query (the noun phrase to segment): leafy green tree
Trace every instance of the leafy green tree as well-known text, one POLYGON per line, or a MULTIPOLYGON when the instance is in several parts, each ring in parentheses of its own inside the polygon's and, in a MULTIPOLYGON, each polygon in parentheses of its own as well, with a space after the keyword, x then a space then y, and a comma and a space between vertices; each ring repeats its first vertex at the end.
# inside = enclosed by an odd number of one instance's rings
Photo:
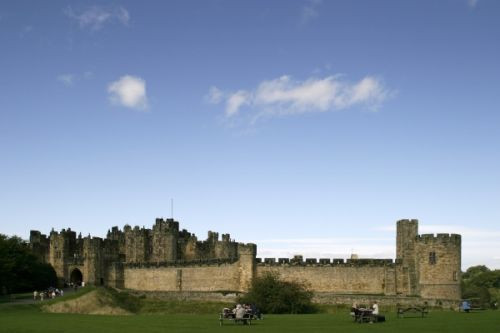
POLYGON ((311 313, 316 311, 315 307, 312 302, 313 293, 309 290, 305 284, 297 281, 285 281, 280 279, 279 274, 273 273, 267 273, 254 279, 251 287, 248 293, 241 297, 239 301, 246 304, 254 304, 264 313, 272 313, 276 314, 287 313, 295 314, 302 313, 311 313))
POLYGON ((462 276, 462 297, 466 299, 473 299, 475 303, 479 306, 487 308, 499 301, 500 289, 500 270, 491 270, 487 267, 483 265, 470 267, 462 276))
POLYGON ((51 265, 39 262, 36 256, 32 254, 27 243, 17 236, 10 237, 0 234, 0 293, 11 293, 44 289, 50 286, 55 286, 57 282, 56 274, 51 265))
POLYGON ((487 266, 483 265, 476 265, 478 266, 473 266, 468 268, 462 275, 462 279, 465 281, 470 280, 477 276, 483 274, 481 273, 489 272, 490 270, 487 266))

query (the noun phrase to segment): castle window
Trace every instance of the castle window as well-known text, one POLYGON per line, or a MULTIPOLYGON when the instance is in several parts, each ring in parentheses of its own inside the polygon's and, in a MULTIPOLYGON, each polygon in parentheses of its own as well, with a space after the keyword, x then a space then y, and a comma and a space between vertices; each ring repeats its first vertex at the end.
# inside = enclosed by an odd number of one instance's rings
POLYGON ((455 271, 453 273, 453 281, 458 281, 458 273, 459 272, 455 271))
POLYGON ((436 264, 437 259, 436 254, 435 252, 430 252, 429 255, 429 264, 433 265, 436 264))

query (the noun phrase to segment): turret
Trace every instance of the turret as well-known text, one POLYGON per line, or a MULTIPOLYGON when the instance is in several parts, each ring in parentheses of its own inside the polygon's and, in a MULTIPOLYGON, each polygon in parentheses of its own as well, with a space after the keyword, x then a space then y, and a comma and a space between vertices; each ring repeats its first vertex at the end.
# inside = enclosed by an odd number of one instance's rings
POLYGON ((162 219, 156 219, 155 225, 153 226, 152 235, 152 239, 151 248, 152 252, 151 256, 150 261, 154 262, 158 262, 173 261, 177 259, 177 246, 179 230, 179 223, 171 219, 167 219, 166 221, 162 219))
POLYGON ((397 222, 396 253, 396 259, 402 263, 402 270, 399 275, 398 288, 397 286, 398 292, 410 295, 416 295, 419 293, 418 286, 418 275, 415 244, 418 234, 418 220, 414 219, 402 219, 397 222))
POLYGON ((247 291, 250 287, 252 281, 256 274, 256 261, 257 245, 250 243, 248 244, 238 243, 237 248, 239 258, 238 262, 240 275, 239 276, 240 280, 239 283, 241 291, 247 291))
POLYGON ((126 262, 146 262, 149 258, 150 253, 149 230, 144 228, 140 229, 137 225, 133 229, 128 226, 124 226, 125 240, 125 256, 126 262))

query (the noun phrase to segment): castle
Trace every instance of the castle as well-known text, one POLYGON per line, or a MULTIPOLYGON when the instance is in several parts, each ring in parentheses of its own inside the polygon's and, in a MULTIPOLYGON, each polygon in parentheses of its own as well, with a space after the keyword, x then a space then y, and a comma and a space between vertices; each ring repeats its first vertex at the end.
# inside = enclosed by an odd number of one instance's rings
POLYGON ((461 274, 461 236, 456 234, 418 234, 418 220, 401 220, 397 222, 396 249, 396 260, 388 259, 302 259, 301 255, 293 258, 256 258, 256 245, 239 243, 231 239, 229 234, 223 234, 220 240, 218 233, 208 231, 208 239, 201 241, 184 229, 179 231, 179 223, 171 219, 157 219, 152 229, 126 226, 121 230, 117 227, 112 228, 105 239, 94 237, 82 237, 70 229, 59 232, 52 231, 48 237, 37 231, 30 231, 30 246, 40 259, 52 265, 61 281, 78 283, 82 282, 140 291, 161 292, 245 292, 250 286, 253 279, 267 272, 276 272, 285 279, 305 281, 315 293, 317 301, 329 303, 333 298, 346 303, 358 295, 383 297, 397 301, 420 299, 439 304, 443 302, 455 302, 461 298, 460 284, 461 274))

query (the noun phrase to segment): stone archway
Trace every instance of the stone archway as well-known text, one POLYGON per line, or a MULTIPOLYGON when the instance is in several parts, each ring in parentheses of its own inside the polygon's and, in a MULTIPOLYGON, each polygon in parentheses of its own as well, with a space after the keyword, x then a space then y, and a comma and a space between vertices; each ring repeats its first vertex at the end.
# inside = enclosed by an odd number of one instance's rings
POLYGON ((74 268, 71 272, 70 277, 70 282, 74 284, 79 286, 81 285, 83 280, 83 276, 81 272, 78 268, 74 268))

